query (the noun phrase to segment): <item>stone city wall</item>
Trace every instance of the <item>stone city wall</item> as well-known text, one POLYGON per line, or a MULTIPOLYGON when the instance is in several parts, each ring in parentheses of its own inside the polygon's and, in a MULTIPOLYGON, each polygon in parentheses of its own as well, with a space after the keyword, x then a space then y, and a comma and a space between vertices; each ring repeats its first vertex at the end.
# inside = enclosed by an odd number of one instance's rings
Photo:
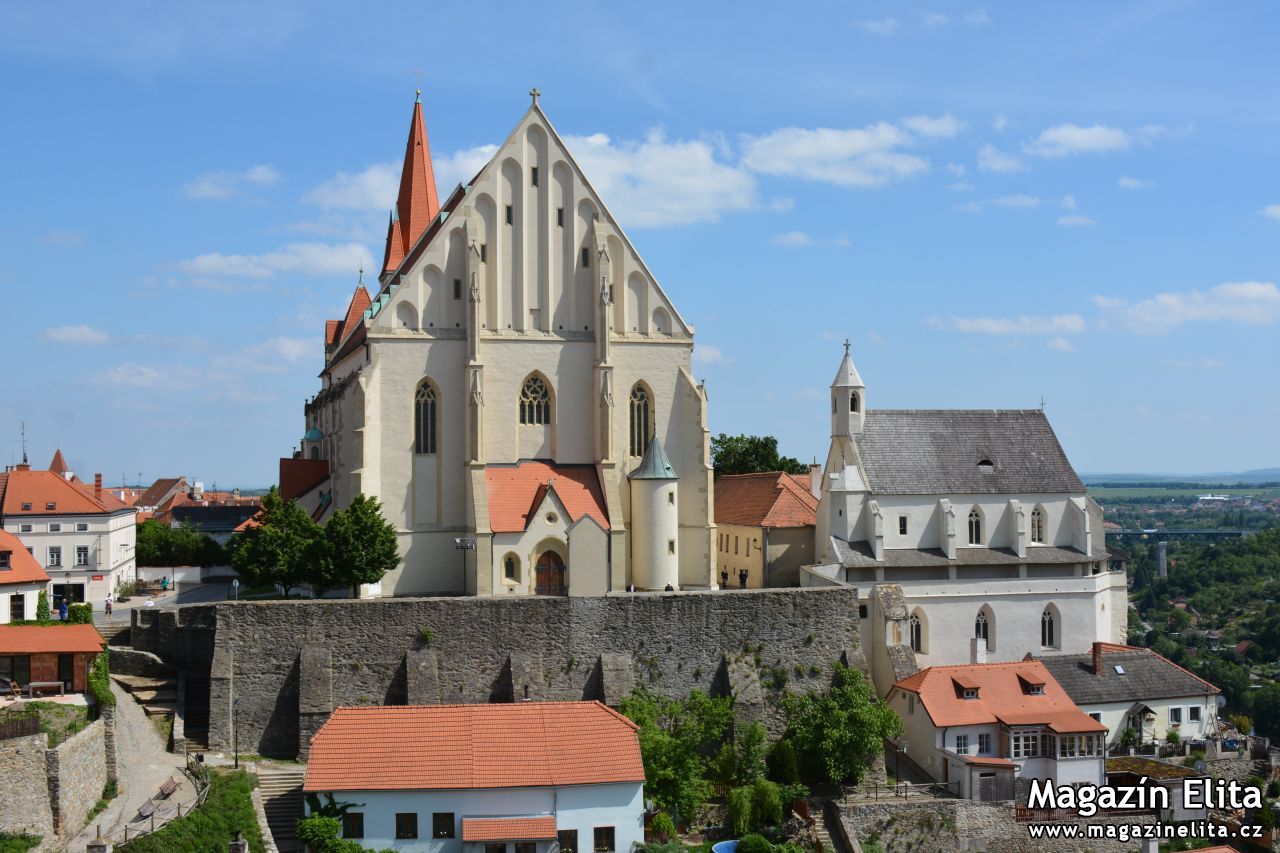
POLYGON ((338 705, 600 699, 614 705, 640 684, 666 696, 683 697, 694 689, 735 696, 738 714, 762 720, 776 732, 780 722, 775 700, 781 690, 825 688, 837 660, 865 669, 859 647, 856 589, 847 588, 620 594, 592 598, 520 597, 234 602, 144 614, 135 623, 134 644, 197 676, 205 666, 210 676, 210 748, 229 751, 236 728, 240 751, 290 757, 305 753, 310 737, 338 705))
POLYGON ((46 754, 47 734, 38 734, 0 741, 0 786, 3 792, 0 796, 0 832, 19 834, 25 833, 45 837, 52 835, 53 819, 48 796, 46 754))
POLYGON ((101 797, 108 779, 106 721, 100 719, 46 753, 47 769, 47 796, 52 813, 54 834, 61 835, 78 831, 83 825, 88 813, 101 797))

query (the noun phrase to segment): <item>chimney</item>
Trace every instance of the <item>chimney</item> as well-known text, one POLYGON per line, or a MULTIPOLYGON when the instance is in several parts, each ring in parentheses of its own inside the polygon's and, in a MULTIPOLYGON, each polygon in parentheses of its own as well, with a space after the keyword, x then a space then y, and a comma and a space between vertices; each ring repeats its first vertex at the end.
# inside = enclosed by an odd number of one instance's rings
POLYGON ((1096 677, 1102 675, 1102 642, 1095 641, 1092 645, 1092 654, 1093 672, 1096 677))
POLYGON ((14 470, 19 471, 29 471, 30 467, 29 463, 24 462, 14 466, 14 470))
POLYGON ((971 654, 971 664, 983 664, 987 663, 987 643, 986 639, 978 637, 970 638, 971 654))
POLYGON ((811 493, 815 498, 821 498, 821 479, 822 467, 815 463, 809 465, 809 485, 811 493))
POLYGON ((95 473, 94 480, 94 496, 96 500, 101 501, 103 489, 102 484, 102 473, 95 473))

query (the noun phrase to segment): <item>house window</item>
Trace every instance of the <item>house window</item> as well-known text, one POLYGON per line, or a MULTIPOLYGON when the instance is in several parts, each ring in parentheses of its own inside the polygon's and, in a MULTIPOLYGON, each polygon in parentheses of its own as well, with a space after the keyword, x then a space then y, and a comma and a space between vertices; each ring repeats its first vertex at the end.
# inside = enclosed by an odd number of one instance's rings
POLYGON ((675 505, 675 491, 669 491, 667 495, 668 499, 668 505, 673 506, 675 505))
POLYGON ((859 618, 864 619, 868 618, 869 610, 868 605, 864 604, 859 604, 859 618))
POLYGON ((859 412, 859 398, 857 393, 853 392, 850 396, 850 412, 855 413, 859 412))
POLYGON ((1101 712, 1091 712, 1087 715, 1097 722, 1102 722, 1102 716, 1101 712))
POLYGON ((957 735, 955 739, 955 751, 959 754, 964 755, 968 754, 969 744, 969 735, 957 735))
POLYGON ((1056 647, 1055 618, 1053 611, 1047 607, 1042 613, 1041 622, 1041 645, 1045 647, 1056 647))
POLYGON ((364 814, 360 812, 348 812, 343 814, 342 819, 342 837, 349 839, 360 839, 364 837, 364 814))
POLYGON ((76 566, 85 566, 89 564, 89 546, 76 546, 76 566))
POLYGON ((46 502, 46 510, 51 511, 56 509, 56 502, 46 502))
POLYGON ((416 813, 396 813, 395 818, 395 839, 414 839, 418 838, 418 817, 416 813))
POLYGON ((615 828, 611 826, 606 827, 595 827, 593 831, 593 848, 596 853, 612 853, 615 849, 615 828))
POLYGON ((21 621, 25 619, 25 595, 21 593, 15 593, 10 595, 9 604, 9 622, 21 621))
POLYGON ((33 525, 28 523, 20 524, 20 533, 29 533, 33 531, 33 525))
POLYGON ((1042 509, 1038 506, 1032 510, 1031 519, 1031 542, 1039 544, 1043 544, 1045 540, 1044 531, 1044 514, 1042 509))
POLYGON ((984 612, 980 611, 976 617, 975 622, 974 637, 985 642, 989 641, 989 627, 987 617, 984 612))
POLYGON ((87 532, 89 528, 88 523, 81 522, 76 524, 75 528, 77 532, 87 532))
POLYGON ((1169 707, 1169 721, 1170 725, 1180 725, 1183 720, 1182 707, 1169 707))
POLYGON ((734 554, 737 555, 739 554, 739 537, 735 535, 734 538, 734 554))
POLYGON ((455 817, 454 813, 433 813, 432 820, 432 837, 438 839, 450 839, 455 837, 455 817))
POLYGON ((462 278, 455 278, 453 281, 453 296, 454 300, 461 300, 462 296, 462 278))
POLYGON ((581 266, 585 268, 590 267, 590 251, 588 247, 582 247, 581 252, 581 266))
POLYGON ((530 168, 530 185, 534 187, 539 186, 539 168, 535 166, 530 168))
POLYGON ((425 382, 419 386, 415 396, 415 453, 419 455, 430 455, 436 453, 437 433, 437 395, 433 386, 425 382))
POLYGON ((988 733, 980 733, 978 736, 978 754, 983 755, 987 755, 991 754, 991 735, 988 733))
POLYGON ((20 685, 27 685, 30 681, 30 657, 26 655, 14 655, 12 656, 0 656, 0 683, 16 682, 20 685))
POLYGON ((0 553, 0 569, 6 570, 11 568, 11 552, 5 551, 0 553))
POLYGON ((1202 710, 1200 706, 1188 706, 1188 721, 1195 723, 1201 722, 1201 712, 1202 710))
POLYGON ((630 397, 630 455, 638 457, 643 455, 649 444, 652 434, 651 403, 648 391, 643 385, 638 383, 633 387, 630 397))
POLYGON ((518 572, 519 564, 517 559, 514 555, 508 554, 504 560, 504 578, 508 581, 514 582, 518 580, 518 572))
POLYGON ((556 223, 559 228, 564 226, 564 207, 558 207, 556 213, 556 223))
POLYGON ((917 615, 913 614, 910 618, 909 623, 910 645, 913 651, 918 653, 922 652, 922 625, 921 621, 917 615))
POLYGON ((549 424, 551 420, 550 415, 550 395, 545 383, 539 376, 531 376, 524 383, 520 398, 520 423, 527 425, 549 424))
POLYGON ((908 711, 909 715, 914 715, 916 704, 916 698, 914 694, 910 694, 908 697, 908 711))
POLYGON ((61 532, 62 526, 60 523, 49 523, 49 532, 54 533, 61 532))
POLYGON ((485 843, 485 853, 506 853, 507 844, 503 843, 485 843))
POLYGON ((487 243, 482 243, 479 245, 480 261, 482 263, 487 263, 487 243))
POLYGON ((978 689, 968 688, 963 690, 963 699, 968 700, 976 700, 978 697, 978 689))
POLYGON ((676 551, 676 543, 674 539, 668 539, 668 555, 675 555, 676 551))
POLYGON ((557 840, 560 853, 578 853, 578 842, 576 830, 561 830, 557 832, 557 840))
POLYGON ((32 504, 29 502, 23 502, 21 505, 21 509, 24 511, 30 511, 32 508, 32 504))
POLYGON ((1044 684, 1030 684, 1028 687, 1028 695, 1043 695, 1044 689, 1044 684))
POLYGON ((908 532, 908 517, 904 515, 900 515, 898 522, 899 534, 905 536, 908 532))
POLYGON ((1011 741, 1011 758, 1025 758, 1036 757, 1039 753, 1039 735, 1032 733, 1012 734, 1011 741))
POLYGON ((980 545, 982 541, 982 521, 979 511, 976 507, 970 510, 968 517, 968 540, 970 545, 980 545))
POLYGON ((514 853, 536 853, 537 846, 536 842, 529 841, 531 842, 516 842, 514 845, 514 853))
POLYGON ((513 205, 506 205, 505 210, 505 223, 512 226, 514 217, 513 212, 513 205))
POLYGON ((61 546, 50 546, 48 550, 48 566, 62 566, 62 550, 61 546))

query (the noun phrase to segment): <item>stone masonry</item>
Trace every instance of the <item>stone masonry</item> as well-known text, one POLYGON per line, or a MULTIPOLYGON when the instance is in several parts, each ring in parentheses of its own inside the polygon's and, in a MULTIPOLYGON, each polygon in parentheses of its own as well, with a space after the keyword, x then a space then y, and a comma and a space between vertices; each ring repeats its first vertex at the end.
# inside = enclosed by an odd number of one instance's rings
POLYGON ((47 794, 52 813, 54 833, 59 836, 78 831, 84 823, 88 813, 101 797, 108 779, 106 734, 106 721, 98 720, 82 731, 47 752, 47 794))
POLYGON ((48 795, 46 758, 47 735, 41 733, 24 737, 0 741, 0 778, 3 782, 4 793, 0 798, 0 832, 25 833, 45 837, 52 833, 53 818, 48 795))
POLYGON ((109 709, 104 709, 104 717, 52 749, 47 748, 47 734, 0 741, 0 778, 3 782, 3 794, 0 798, 0 832, 27 833, 48 838, 65 835, 80 830, 89 811, 101 797, 107 781, 115 778, 115 738, 109 709))
POLYGON ((240 751, 288 758, 305 753, 310 737, 338 705, 600 699, 614 705, 639 684, 666 696, 683 697, 694 689, 738 697, 738 714, 763 721, 775 732, 780 722, 776 700, 781 691, 825 688, 837 660, 865 670, 859 643, 856 589, 827 588, 720 592, 614 594, 590 598, 529 597, 235 602, 135 615, 134 645, 197 677, 203 670, 210 678, 210 748, 230 750, 233 717, 237 720, 240 751))

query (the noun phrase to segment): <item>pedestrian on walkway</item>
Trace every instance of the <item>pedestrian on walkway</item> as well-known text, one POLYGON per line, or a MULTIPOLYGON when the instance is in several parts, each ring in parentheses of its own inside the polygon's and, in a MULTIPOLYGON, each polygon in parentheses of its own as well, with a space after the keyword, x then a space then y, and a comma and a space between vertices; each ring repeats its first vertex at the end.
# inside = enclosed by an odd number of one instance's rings
POLYGON ((720 574, 721 578, 721 582, 720 589, 727 589, 729 585, 729 572, 727 568, 721 570, 720 574))
POLYGON ((105 602, 105 611, 106 615, 110 618, 113 612, 113 605, 110 596, 108 596, 105 602))
POLYGON ((64 597, 59 607, 60 619, 65 622, 68 618, 68 604, 66 599, 64 597))
POLYGON ((738 578, 739 576, 740 589, 744 590, 747 588, 748 572, 746 569, 742 569, 739 573, 738 578))

